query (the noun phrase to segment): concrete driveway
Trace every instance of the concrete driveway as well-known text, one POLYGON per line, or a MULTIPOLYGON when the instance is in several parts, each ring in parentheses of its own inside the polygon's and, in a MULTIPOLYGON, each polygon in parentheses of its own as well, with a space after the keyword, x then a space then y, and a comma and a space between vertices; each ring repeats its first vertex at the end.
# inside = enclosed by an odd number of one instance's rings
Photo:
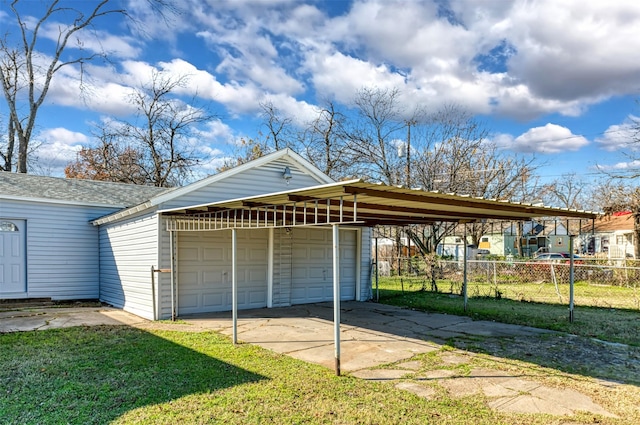
MULTIPOLYGON (((361 379, 391 382, 397 387, 427 398, 436 396, 432 383, 443 386, 453 397, 462 397, 476 392, 485 394, 490 406, 498 410, 523 413, 562 415, 572 415, 579 410, 610 417, 615 416, 576 390, 546 386, 535 380, 493 369, 471 369, 469 375, 459 375, 449 366, 470 362, 475 354, 462 350, 441 351, 442 346, 449 338, 464 337, 527 337, 551 332, 535 328, 484 321, 474 321, 469 318, 442 314, 431 314, 375 303, 343 302, 341 314, 341 370, 361 379), (411 359, 416 355, 439 350, 443 369, 420 373, 421 363, 411 359), (382 369, 378 366, 393 364, 382 369)), ((305 361, 318 364, 334 369, 333 314, 332 302, 290 307, 239 311, 238 338, 241 342, 254 344, 305 361)), ((151 322, 121 310, 107 307, 83 307, 79 308, 33 308, 0 312, 0 333, 58 328, 71 326, 124 325, 145 329, 165 329, 198 332, 212 329, 231 336, 232 324, 230 312, 201 315, 181 316, 177 322, 151 322)))
MULTIPOLYGON (((429 314, 382 304, 355 302, 343 302, 341 306, 341 371, 353 372, 410 358, 418 354, 440 349, 441 345, 449 338, 465 335, 486 336, 518 336, 535 335, 550 332, 541 329, 483 321, 474 321, 467 317, 439 314, 429 314)), ((319 303, 280 308, 238 311, 238 340, 250 343, 309 362, 320 364, 329 368, 334 368, 333 303, 319 303)), ((181 316, 181 320, 198 328, 214 329, 228 335, 232 335, 232 324, 229 312, 212 314, 181 316)))

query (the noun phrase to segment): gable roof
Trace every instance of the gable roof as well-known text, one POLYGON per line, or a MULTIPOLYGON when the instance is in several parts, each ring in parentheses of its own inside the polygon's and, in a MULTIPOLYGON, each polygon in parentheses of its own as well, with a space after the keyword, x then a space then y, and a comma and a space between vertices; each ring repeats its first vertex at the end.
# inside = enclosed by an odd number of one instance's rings
MULTIPOLYGON (((569 234, 565 225, 557 220, 542 220, 540 221, 533 219, 529 221, 522 223, 522 237, 545 236, 565 236, 569 234)), ((517 235, 517 231, 516 226, 512 224, 503 231, 504 234, 512 236, 517 235)))
POLYGON ((289 148, 286 148, 258 158, 222 172, 210 176, 203 179, 182 187, 176 188, 170 192, 162 193, 154 197, 145 199, 146 202, 141 202, 126 209, 115 213, 110 214, 93 221, 93 225, 99 225, 117 220, 159 205, 185 195, 219 181, 261 166, 280 159, 285 159, 298 166, 300 170, 307 173, 320 184, 330 184, 335 182, 311 163, 289 148))
POLYGON ((624 212, 622 213, 618 213, 608 216, 600 217, 594 221, 593 226, 590 224, 583 227, 583 231, 589 232, 593 231, 597 233, 620 231, 634 231, 634 219, 631 212, 624 212))
POLYGON ((293 163, 299 165, 301 169, 307 171, 320 184, 324 184, 335 183, 332 179, 326 175, 311 163, 289 148, 287 148, 268 154, 230 169, 213 175, 193 183, 157 197, 152 200, 152 205, 157 205, 187 194, 221 180, 260 166, 279 159, 284 158, 290 159, 293 163))
POLYGON ((90 180, 76 179, 71 179, 6 172, 0 172, 0 199, 14 199, 35 201, 98 206, 108 206, 124 208, 139 204, 153 197, 173 190, 166 188, 90 180))

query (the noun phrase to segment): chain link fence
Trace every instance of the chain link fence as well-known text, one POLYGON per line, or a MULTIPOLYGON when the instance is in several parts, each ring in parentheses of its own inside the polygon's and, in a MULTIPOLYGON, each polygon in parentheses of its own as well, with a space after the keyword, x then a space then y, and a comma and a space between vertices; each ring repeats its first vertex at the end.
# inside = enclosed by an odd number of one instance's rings
MULTIPOLYGON (((570 294, 570 266, 568 262, 467 260, 467 297, 471 306, 474 298, 510 299, 518 301, 568 305, 570 294)), ((623 309, 640 310, 640 268, 631 260, 612 261, 604 259, 580 259, 574 262, 574 305, 623 309)), ((373 279, 373 298, 389 297, 406 292, 428 291, 456 295, 463 295, 464 261, 435 260, 430 264, 417 257, 411 258, 378 258, 378 280, 373 279)))

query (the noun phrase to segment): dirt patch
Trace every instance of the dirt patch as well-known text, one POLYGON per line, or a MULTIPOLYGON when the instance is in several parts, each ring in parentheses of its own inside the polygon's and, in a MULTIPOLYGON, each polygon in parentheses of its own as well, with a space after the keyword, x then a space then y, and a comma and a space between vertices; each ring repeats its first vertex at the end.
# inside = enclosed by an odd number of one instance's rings
POLYGON ((522 338, 516 337, 488 338, 457 338, 450 342, 454 347, 474 352, 484 353, 497 357, 524 361, 564 372, 578 374, 616 383, 640 384, 640 347, 636 347, 602 341, 596 339, 558 333, 522 338))

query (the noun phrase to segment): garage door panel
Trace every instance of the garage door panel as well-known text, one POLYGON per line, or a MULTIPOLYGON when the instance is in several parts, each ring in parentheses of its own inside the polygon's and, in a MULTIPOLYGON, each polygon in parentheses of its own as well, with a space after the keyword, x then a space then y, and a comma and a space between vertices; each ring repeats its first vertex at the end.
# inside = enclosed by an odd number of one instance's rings
POLYGON ((213 270, 209 271, 203 270, 202 273, 202 278, 200 283, 204 286, 206 286, 210 283, 216 283, 225 282, 225 273, 219 270, 213 270))
POLYGON ((249 273, 248 280, 253 283, 256 283, 260 285, 265 282, 267 281, 267 271, 262 269, 258 269, 260 270, 249 270, 248 273, 249 273))
POLYGON ((223 301, 226 297, 226 294, 220 293, 210 292, 212 293, 202 293, 202 307, 214 309, 218 310, 222 310, 225 304, 223 301))
POLYGON ((310 267, 308 270, 308 276, 309 278, 318 280, 325 281, 329 278, 328 277, 327 269, 323 267, 310 267))
POLYGON ((197 294, 181 293, 179 299, 180 305, 185 308, 196 308, 198 307, 199 297, 197 294))
POLYGON ((292 254, 292 258, 295 260, 303 260, 308 258, 309 256, 308 250, 306 247, 300 246, 301 247, 296 246, 294 250, 293 248, 292 254))
POLYGON ((306 238, 311 241, 315 241, 324 242, 328 240, 328 233, 330 233, 325 230, 319 229, 305 229, 306 231, 306 238))
POLYGON ((205 248, 203 249, 204 253, 203 259, 206 261, 218 262, 222 262, 224 259, 224 249, 222 248, 205 248))
POLYGON ((181 249, 179 254, 181 259, 184 259, 188 261, 196 261, 200 260, 199 256, 200 252, 199 249, 194 247, 188 248, 185 247, 184 249, 181 249))
POLYGON ((268 254, 267 250, 264 248, 252 248, 250 251, 250 255, 249 259, 252 261, 260 261, 266 259, 268 254))
POLYGON ((327 253, 327 249, 320 247, 317 248, 313 247, 309 249, 309 257, 310 259, 319 260, 324 260, 331 257, 331 252, 327 253))
POLYGON ((265 293, 263 291, 259 290, 252 290, 254 291, 249 291, 249 303, 252 305, 261 304, 266 303, 265 293))
POLYGON ((188 285, 198 285, 199 281, 200 281, 198 272, 179 272, 178 274, 178 278, 181 284, 188 285))

